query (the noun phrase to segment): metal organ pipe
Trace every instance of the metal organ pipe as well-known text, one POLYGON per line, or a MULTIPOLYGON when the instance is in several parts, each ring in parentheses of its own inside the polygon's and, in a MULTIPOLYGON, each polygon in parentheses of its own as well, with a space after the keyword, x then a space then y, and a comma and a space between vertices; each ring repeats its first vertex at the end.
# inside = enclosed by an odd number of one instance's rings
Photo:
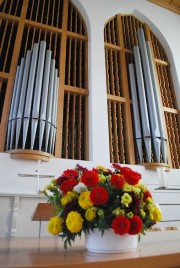
POLYGON ((135 133, 136 141, 140 163, 142 163, 142 139, 141 132, 140 117, 138 105, 137 91, 136 86, 134 68, 134 64, 130 63, 132 64, 129 64, 130 83, 131 87, 132 103, 133 110, 133 114, 135 129, 135 133))
POLYGON ((54 81, 55 65, 55 60, 53 59, 51 60, 50 73, 49 89, 48 93, 47 106, 46 120, 45 133, 45 151, 47 151, 49 142, 50 131, 51 127, 51 119, 52 107, 53 97, 54 81))
POLYGON ((32 113, 31 130, 31 147, 29 148, 33 149, 34 145, 35 137, 39 118, 40 100, 42 91, 42 87, 44 64, 45 55, 46 43, 45 41, 41 41, 40 45, 39 58, 38 56, 37 70, 35 88, 34 92, 33 105, 32 113))
POLYGON ((133 48, 134 54, 135 66, 135 70, 137 78, 138 92, 139 99, 140 109, 142 124, 142 128, 143 138, 146 150, 148 163, 149 162, 151 162, 151 135, 149 123, 149 117, 148 113, 147 104, 146 98, 144 81, 142 69, 140 54, 138 45, 133 48))
POLYGON ((163 122, 163 116, 162 109, 160 103, 160 99, 158 86, 155 71, 154 64, 151 51, 150 45, 148 41, 146 41, 146 44, 148 56, 150 69, 152 82, 153 86, 153 90, 155 101, 156 110, 157 114, 158 121, 160 133, 161 144, 161 148, 163 160, 164 163, 167 163, 167 148, 166 150, 167 143, 167 139, 165 130, 163 122))
POLYGON ((51 56, 52 52, 49 50, 47 50, 46 55, 45 65, 44 76, 43 82, 42 95, 41 101, 40 118, 39 135, 39 150, 41 150, 44 133, 45 126, 46 120, 47 101, 48 91, 49 80, 50 74, 50 70, 51 56))
POLYGON ((142 28, 139 28, 138 31, 138 37, 141 55, 142 60, 142 64, 144 72, 145 81, 147 98, 148 104, 149 109, 150 109, 149 113, 151 130, 152 138, 152 143, 153 141, 155 155, 157 162, 160 162, 160 134, 158 122, 157 117, 156 108, 153 90, 152 82, 151 77, 151 73, 149 67, 149 63, 146 46, 145 40, 144 33, 142 28))
POLYGON ((17 84, 15 96, 14 105, 12 113, 11 130, 10 145, 10 149, 12 149, 13 142, 15 130, 16 124, 17 113, 18 109, 20 94, 20 92, 22 81, 24 68, 25 60, 26 59, 22 58, 21 61, 19 72, 17 84))
POLYGON ((21 94, 20 95, 18 111, 17 116, 16 133, 16 141, 15 148, 17 148, 18 144, 19 138, 21 127, 22 120, 24 109, 25 100, 27 88, 27 85, 29 73, 30 62, 31 58, 31 51, 28 50, 27 53, 25 61, 24 73, 23 78, 21 90, 21 94))
POLYGON ((37 57, 38 53, 39 45, 35 43, 33 49, 31 62, 29 78, 28 82, 28 86, 27 90, 25 107, 23 123, 23 149, 25 149, 26 139, 27 139, 27 135, 29 124, 29 122, 31 114, 31 110, 33 93, 34 84, 35 78, 35 74, 37 62, 37 57))
POLYGON ((16 93, 17 89, 17 83, 19 75, 19 68, 21 67, 17 66, 16 74, 15 79, 13 90, 13 94, 11 104, 9 117, 8 124, 7 135, 6 146, 6 150, 8 150, 10 146, 9 147, 10 140, 11 126, 12 114, 14 106, 16 93))

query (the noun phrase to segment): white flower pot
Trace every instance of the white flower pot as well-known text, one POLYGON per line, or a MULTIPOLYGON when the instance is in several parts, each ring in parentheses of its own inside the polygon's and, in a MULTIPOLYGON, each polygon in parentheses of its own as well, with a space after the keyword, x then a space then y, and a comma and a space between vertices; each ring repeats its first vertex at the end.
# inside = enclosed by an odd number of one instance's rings
POLYGON ((97 229, 94 229, 94 231, 85 236, 85 244, 86 248, 89 252, 104 253, 118 253, 129 252, 133 251, 137 248, 138 244, 138 235, 131 235, 127 234, 123 235, 116 235, 112 229, 106 230, 102 236, 101 232, 97 229))

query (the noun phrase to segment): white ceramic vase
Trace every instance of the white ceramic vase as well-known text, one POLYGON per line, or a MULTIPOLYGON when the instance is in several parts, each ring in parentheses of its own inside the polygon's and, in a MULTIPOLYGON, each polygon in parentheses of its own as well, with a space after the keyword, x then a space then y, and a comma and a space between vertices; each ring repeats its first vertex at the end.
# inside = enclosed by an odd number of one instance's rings
POLYGON ((86 248, 89 252, 104 253, 121 253, 134 251, 137 248, 138 244, 138 235, 131 235, 127 234, 123 235, 116 235, 112 229, 106 230, 102 236, 101 232, 97 229, 94 229, 94 231, 85 236, 85 244, 86 248))

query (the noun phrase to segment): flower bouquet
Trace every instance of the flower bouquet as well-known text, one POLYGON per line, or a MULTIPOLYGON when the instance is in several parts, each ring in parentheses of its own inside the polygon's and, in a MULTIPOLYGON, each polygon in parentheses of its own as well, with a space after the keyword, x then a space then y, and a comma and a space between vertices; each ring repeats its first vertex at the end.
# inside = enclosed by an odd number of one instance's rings
POLYGON ((48 202, 54 205, 57 215, 49 220, 48 226, 48 230, 51 234, 60 236, 64 241, 64 247, 70 246, 77 236, 81 236, 82 233, 88 234, 96 228, 100 230, 103 236, 104 231, 111 228, 115 234, 119 235, 130 234, 130 235, 145 234, 148 228, 152 227, 156 222, 161 221, 162 217, 160 209, 155 204, 150 193, 145 185, 141 183, 141 174, 127 167, 124 167, 117 164, 112 164, 112 168, 108 169, 102 166, 98 166, 89 170, 77 164, 75 168, 65 170, 60 177, 52 180, 50 184, 46 186, 42 193, 48 198, 48 202))

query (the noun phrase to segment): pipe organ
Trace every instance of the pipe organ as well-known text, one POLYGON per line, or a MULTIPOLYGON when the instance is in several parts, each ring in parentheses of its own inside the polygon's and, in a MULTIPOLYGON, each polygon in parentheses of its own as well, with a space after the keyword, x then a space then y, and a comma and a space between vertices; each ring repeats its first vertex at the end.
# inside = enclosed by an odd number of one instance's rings
POLYGON ((170 67, 166 54, 162 46, 147 24, 146 24, 131 15, 118 14, 107 22, 104 28, 105 59, 106 65, 107 95, 107 100, 109 131, 110 162, 126 164, 142 164, 151 169, 155 169, 158 167, 164 167, 168 169, 169 167, 180 168, 179 132, 179 113, 172 81, 170 67))
POLYGON ((58 75, 58 71, 55 67, 55 59, 52 58, 52 51, 49 49, 46 50, 46 41, 42 41, 39 43, 34 43, 32 51, 28 50, 24 58, 21 59, 21 63, 17 68, 13 91, 13 95, 10 110, 7 133, 6 144, 6 150, 21 149, 27 149, 43 151, 54 155, 54 151, 56 128, 57 111, 58 89, 59 80, 58 75))

